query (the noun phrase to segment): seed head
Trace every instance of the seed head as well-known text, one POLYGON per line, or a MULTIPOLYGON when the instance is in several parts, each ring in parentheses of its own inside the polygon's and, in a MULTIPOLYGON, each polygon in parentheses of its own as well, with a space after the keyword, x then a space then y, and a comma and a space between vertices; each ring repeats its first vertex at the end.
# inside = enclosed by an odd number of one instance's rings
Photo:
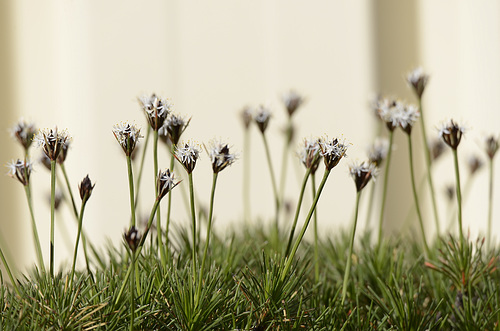
POLYGON ((248 130, 249 127, 252 121, 252 111, 250 107, 246 106, 245 106, 241 112, 241 117, 245 129, 248 130))
POLYGON ((383 138, 377 138, 374 142, 369 148, 368 150, 368 154, 369 162, 374 164, 375 166, 379 167, 385 159, 387 156, 389 149, 389 143, 387 139, 383 138))
POLYGON ((357 192, 361 191, 369 182, 371 178, 375 178, 377 174, 377 167, 373 163, 367 162, 363 162, 361 163, 352 163, 349 167, 351 176, 353 177, 356 186, 357 192))
POLYGON ((37 146, 42 147, 45 154, 51 161, 56 161, 63 148, 65 144, 69 143, 70 137, 66 131, 58 131, 56 127, 55 129, 48 129, 40 130, 34 137, 34 141, 36 142, 37 146))
POLYGON ((227 167, 233 164, 237 157, 235 154, 231 154, 229 150, 228 144, 216 140, 212 140, 209 144, 208 154, 212 164, 212 168, 214 173, 218 173, 223 170, 227 167))
POLYGON ((131 124, 126 122, 122 122, 113 126, 113 133, 118 142, 127 156, 130 157, 135 148, 135 147, 139 139, 144 137, 140 133, 140 129, 135 124, 131 124))
POLYGON ((344 141, 342 142, 337 138, 335 138, 330 141, 326 138, 321 138, 319 142, 321 152, 320 153, 323 157, 325 166, 328 171, 334 168, 346 154, 347 149, 348 145, 344 141))
POLYGON ((462 137, 466 130, 464 127, 458 124, 451 119, 447 122, 444 123, 439 131, 439 135, 448 146, 455 150, 457 149, 462 137))
POLYGON ((135 226, 131 226, 129 230, 125 232, 123 236, 125 241, 132 252, 135 252, 138 247, 141 240, 141 236, 135 226))
POLYGON ((82 181, 79 185, 79 190, 80 196, 83 202, 85 203, 90 197, 94 188, 95 184, 92 185, 91 181, 88 175, 82 180, 82 181))
POLYGON ((189 175, 194 170, 196 163, 200 156, 200 150, 197 144, 191 141, 187 141, 189 142, 182 143, 177 146, 174 156, 184 167, 189 175))
POLYGON ((171 111, 172 105, 167 99, 163 99, 158 97, 153 93, 150 97, 143 95, 138 99, 141 106, 150 125, 153 130, 157 131, 163 126, 164 122, 168 115, 171 111))
POLYGON ((159 130, 159 134, 167 137, 174 145, 178 144, 181 136, 188 126, 191 120, 190 118, 187 122, 184 118, 179 115, 171 114, 167 119, 159 130))
POLYGON ((11 133, 14 138, 22 145, 26 152, 32 143, 34 134, 36 133, 36 129, 33 123, 30 123, 26 122, 22 119, 11 129, 11 133))
POLYGON ((469 174, 472 176, 473 175, 479 170, 483 167, 484 163, 477 155, 472 155, 468 158, 467 162, 469 170, 469 174))
POLYGON ((304 103, 305 99, 300 95, 294 91, 290 90, 282 95, 281 100, 282 98, 283 104, 284 104, 289 116, 292 116, 299 107, 304 103))
POLYGON ((256 111, 254 116, 254 120, 262 134, 266 131, 271 115, 270 111, 264 106, 263 105, 259 105, 256 111))
POLYGON ((490 135, 485 138, 486 152, 491 161, 494 157, 499 148, 499 138, 493 135, 490 135))
POLYGON ((166 171, 160 171, 157 178, 156 185, 156 189, 158 193, 157 200, 161 200, 165 195, 181 182, 179 181, 175 182, 175 178, 173 173, 171 173, 169 169, 164 170, 166 171))
POLYGON ((411 72, 407 75, 407 81, 410 86, 412 86, 418 98, 421 98, 424 91, 429 78, 429 76, 424 73, 422 68, 421 67, 417 67, 411 72))
POLYGON ((7 166, 9 170, 7 174, 11 177, 16 179, 25 186, 29 185, 29 180, 32 169, 32 163, 28 161, 22 161, 18 159, 16 160, 18 161, 12 161, 11 163, 7 163, 6 167, 7 166))
POLYGON ((299 152, 298 155, 301 161, 307 169, 311 169, 311 174, 315 173, 319 165, 322 156, 321 155, 320 143, 318 139, 308 139, 304 139, 303 146, 299 152))

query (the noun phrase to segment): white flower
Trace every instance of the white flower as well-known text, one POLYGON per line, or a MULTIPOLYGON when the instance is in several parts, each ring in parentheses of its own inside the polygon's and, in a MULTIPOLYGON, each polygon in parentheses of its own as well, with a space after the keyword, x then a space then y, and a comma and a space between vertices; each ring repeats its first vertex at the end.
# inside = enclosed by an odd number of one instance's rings
POLYGON ((200 150, 197 144, 193 143, 192 140, 184 143, 180 143, 177 147, 175 154, 176 159, 183 165, 188 173, 191 173, 194 169, 196 162, 200 156, 200 150))
POLYGON ((16 138, 22 146, 26 149, 28 149, 31 144, 33 140, 33 137, 36 131, 35 126, 33 123, 29 123, 25 121, 21 118, 19 122, 10 130, 12 137, 16 138))
POLYGON ((209 145, 209 149, 208 153, 212 164, 213 173, 217 173, 223 170, 228 166, 232 165, 236 159, 237 155, 229 153, 229 148, 227 144, 216 140, 212 140, 209 145))
POLYGON ((35 135, 33 140, 38 147, 42 147, 44 152, 51 161, 55 161, 59 155, 65 144, 66 144, 71 140, 69 135, 66 130, 60 131, 56 128, 54 129, 47 129, 41 130, 35 135))
POLYGON ((127 122, 121 122, 121 123, 114 125, 112 130, 115 137, 121 146, 127 156, 131 155, 139 139, 143 137, 140 133, 140 129, 135 124, 131 124, 127 122))
POLYGON ((174 145, 177 145, 182 134, 185 131, 189 124, 191 119, 186 121, 182 116, 175 114, 171 114, 164 123, 162 127, 158 130, 159 135, 167 136, 174 145))
POLYGON ((328 170, 330 170, 338 164, 342 158, 342 157, 346 156, 347 157, 346 153, 348 146, 345 142, 345 139, 342 143, 338 138, 335 138, 330 141, 326 138, 322 138, 319 143, 321 151, 321 156, 323 156, 325 165, 328 170))
POLYGON ((379 106, 379 114, 381 118, 385 121, 388 127, 392 132, 397 126, 401 127, 405 132, 410 133, 413 126, 416 121, 417 121, 420 114, 417 106, 413 105, 407 105, 399 101, 391 101, 384 99, 379 106))
POLYGON ((298 154, 300 160, 306 168, 310 168, 312 173, 315 172, 319 164, 321 158, 320 147, 318 139, 309 139, 305 138, 303 146, 298 154))
POLYGON ((367 185, 371 178, 375 179, 378 172, 377 168, 374 164, 370 162, 366 162, 358 163, 354 162, 349 167, 351 176, 353 177, 358 192, 364 188, 367 185))
POLYGON ((372 144, 368 150, 368 157, 370 162, 376 164, 374 165, 379 166, 387 156, 389 149, 389 143, 387 139, 383 138, 377 138, 373 144, 372 144))
POLYGON ((254 120, 262 133, 264 133, 268 125, 271 115, 271 114, 267 107, 263 106, 264 105, 259 105, 255 111, 254 120))
POLYGON ((439 130, 439 135, 447 145, 453 149, 457 149, 463 135, 466 131, 465 127, 457 123, 451 119, 443 124, 439 130))
POLYGON ((281 98, 287 110, 287 111, 290 116, 303 104, 304 100, 304 98, 293 90, 291 90, 283 94, 281 98))
POLYGON ((157 199, 159 200, 163 198, 167 193, 180 183, 175 181, 175 177, 174 174, 169 171, 169 169, 164 170, 166 171, 160 171, 160 172, 157 178, 157 189, 158 195, 157 199))
POLYGON ((422 68, 423 67, 417 67, 411 72, 407 75, 407 83, 413 87, 415 92, 420 99, 424 91, 429 78, 429 76, 425 74, 422 68))
POLYGON ((18 159, 17 161, 13 161, 9 163, 6 164, 6 166, 9 170, 7 174, 11 177, 17 179, 25 186, 29 184, 29 180, 32 169, 32 163, 29 161, 22 161, 18 159))

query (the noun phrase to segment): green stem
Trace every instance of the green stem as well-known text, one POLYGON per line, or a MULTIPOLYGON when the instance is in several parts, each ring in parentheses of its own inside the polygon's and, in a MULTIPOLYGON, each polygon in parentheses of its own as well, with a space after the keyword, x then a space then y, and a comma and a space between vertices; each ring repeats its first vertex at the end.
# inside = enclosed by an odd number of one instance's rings
POLYGON ((79 242, 82 229, 83 217, 85 205, 88 197, 87 198, 87 194, 82 201, 81 209, 79 215, 78 225, 77 236, 74 251, 73 261, 71 274, 70 279, 70 287, 68 288, 72 288, 74 275, 75 271, 77 257, 78 249, 79 242))
POLYGON ((267 139, 264 133, 262 133, 262 136, 264 144, 266 155, 267 160, 272 184, 273 191, 275 199, 275 226, 278 230, 279 216, 280 202, 279 198, 279 194, 277 190, 276 178, 275 177, 272 164, 272 161, 268 144, 267 139))
POLYGON ((55 218, 55 181, 56 177, 55 174, 56 168, 56 161, 51 159, 51 217, 50 240, 50 275, 54 278, 54 238, 55 218))
MULTIPOLYGON (((315 209, 313 214, 314 218, 314 248, 315 278, 315 282, 318 283, 319 281, 319 256, 318 235, 318 225, 317 214, 317 210, 315 209)), ((314 172, 311 176, 312 197, 314 198, 316 194, 315 174, 314 172)))
POLYGON ((296 208, 294 220, 292 226, 289 237, 288 242, 285 253, 285 257, 286 255, 287 257, 290 252, 291 247, 294 236, 295 231, 299 216, 303 198, 305 190, 306 185, 312 169, 308 168, 304 176, 299 197, 296 208))
POLYGON ((129 186, 130 201, 131 215, 131 226, 136 226, 136 216, 135 209, 134 192, 134 188, 133 177, 132 168, 131 157, 126 155, 128 172, 129 186))
POLYGON ((431 198, 433 206, 433 210, 435 221, 436 232, 439 236, 440 229, 440 225, 436 200, 431 168, 431 159, 430 152, 428 144, 426 131, 424 118, 424 114, 422 106, 422 101, 421 96, 418 101, 420 110, 420 119, 423 141, 424 151, 426 163, 427 171, 427 178, 429 186, 431 193, 431 198))
MULTIPOLYGON (((21 294, 17 285, 16 281, 13 276, 10 269, 9 264, 8 264, 3 252, 3 251, 0 247, 0 257, 3 263, 8 274, 10 280, 15 290, 19 297, 21 297, 21 294)), ((3 284, 2 285, 3 287, 3 284)))
POLYGON ((279 195, 279 201, 284 201, 285 188, 286 180, 287 169, 289 156, 289 152, 291 136, 292 128, 292 121, 289 115, 285 135, 285 139, 282 158, 281 174, 280 178, 279 195))
POLYGON ((489 165, 489 197, 488 213, 487 238, 487 249, 490 250, 491 246, 491 238, 492 226, 493 204, 493 193, 494 173, 493 160, 494 159, 490 158, 489 165))
POLYGON ((139 172, 138 172, 136 185, 137 191, 135 195, 135 205, 137 206, 139 201, 138 201, 142 176, 147 148, 149 140, 151 128, 151 126, 147 126, 147 133, 146 131, 144 146, 142 152, 140 163, 139 172))
POLYGON ((372 215, 373 206, 375 198, 375 189, 376 185, 373 185, 376 183, 373 183, 370 188, 369 199, 366 217, 366 222, 365 229, 368 230, 369 230, 369 226, 371 221, 372 215))
POLYGON ((462 198, 460 180, 459 166, 458 159, 458 154, 457 149, 453 149, 454 161, 455 172, 456 182, 456 194, 457 198, 458 214, 458 223, 460 240, 462 249, 464 249, 464 239, 463 235, 462 218, 462 198))
POLYGON ((428 256, 430 256, 430 251, 427 242, 424 228, 423 221, 420 208, 415 180, 413 154, 411 136, 411 134, 407 134, 408 138, 409 152, 409 158, 411 177, 412 189, 418 218, 425 249, 428 256))
POLYGON ((197 249, 196 238, 197 234, 196 233, 196 215, 195 211, 194 190, 193 179, 192 172, 188 174, 189 183, 190 199, 191 212, 192 220, 192 248, 193 270, 193 277, 196 273, 196 253, 197 249))
POLYGON ((45 273, 45 268, 39 237, 36 224, 35 219, 32 202, 31 191, 30 185, 24 186, 24 187, 30 212, 31 219, 34 244, 35 246, 38 263, 43 273, 44 271, 45 273))
POLYGON ((392 153, 394 131, 389 131, 389 141, 388 152, 385 166, 384 177, 383 189, 380 214, 379 220, 378 239, 379 246, 382 240, 382 234, 384 215, 388 184, 389 172, 390 165, 392 153))
MULTIPOLYGON (((168 257, 169 256, 169 252, 168 248, 169 244, 169 233, 170 219, 171 211, 172 197, 172 193, 170 190, 168 193, 168 199, 167 216, 166 221, 165 242, 165 250, 166 254, 164 254, 168 257)), ((170 154, 171 158, 170 159, 170 171, 173 172, 175 163, 174 161, 175 145, 172 143, 170 154)))
POLYGON ((207 227, 206 238, 203 255, 201 267, 199 273, 199 277, 197 289, 196 300, 196 306, 199 301, 200 295, 201 295, 202 279, 204 275, 204 269, 208 252, 209 243, 211 234, 213 211, 215 192, 216 184, 218 173, 214 173, 213 178, 211 194, 208 221, 207 227))
POLYGON ((359 205, 361 193, 361 190, 357 192, 356 199, 355 215, 354 220, 353 226, 351 232, 349 250, 347 259, 347 263, 344 275, 342 290, 342 307, 344 304, 347 292, 347 288, 352 262, 353 247, 358 217, 359 205))
MULTIPOLYGON (((156 219, 157 241, 157 248, 160 252, 161 260, 163 265, 165 266, 166 259, 165 256, 165 252, 163 248, 162 237, 161 223, 160 208, 159 204, 156 214, 156 219)), ((153 134, 154 134, 153 141, 153 152, 154 174, 154 178, 155 196, 159 195, 156 189, 156 178, 158 174, 158 131, 154 129, 153 134)))
POLYGON ((246 222, 250 222, 251 215, 250 212, 250 173, 251 175, 250 168, 250 130, 246 129, 244 132, 244 147, 243 170, 243 195, 244 217, 246 222))
POLYGON ((323 177, 312 205, 307 216, 301 231, 297 239, 289 256, 286 256, 286 262, 285 266, 281 275, 281 281, 285 281, 284 280, 288 272, 291 267, 294 257, 302 240, 304 236, 311 219, 314 211, 327 179, 331 171, 332 170, 325 169, 323 177))
POLYGON ((130 279, 130 326, 129 330, 132 331, 134 330, 134 325, 135 305, 135 288, 134 290, 135 284, 135 267, 136 261, 135 256, 136 256, 135 252, 131 252, 131 270, 132 276, 130 279))

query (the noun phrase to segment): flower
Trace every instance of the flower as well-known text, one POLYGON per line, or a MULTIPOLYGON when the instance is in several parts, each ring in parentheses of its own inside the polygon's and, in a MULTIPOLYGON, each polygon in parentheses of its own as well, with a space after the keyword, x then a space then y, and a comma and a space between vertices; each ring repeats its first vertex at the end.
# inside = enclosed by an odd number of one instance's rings
POLYGON ((145 95, 140 97, 139 101, 148 121, 151 126, 153 130, 157 131, 163 126, 164 122, 168 115, 171 111, 173 105, 166 99, 158 98, 154 93, 149 97, 145 95))
POLYGON ((133 252, 135 252, 139 245, 141 240, 141 236, 135 226, 131 226, 129 230, 124 233, 123 237, 128 246, 131 250, 133 252))
POLYGON ((311 169, 311 174, 315 173, 319 165, 321 158, 320 147, 318 139, 309 139, 305 138, 304 141, 304 145, 298 154, 300 160, 304 165, 307 169, 311 169))
POLYGON ((479 157, 475 155, 471 155, 468 159, 467 162, 469 170, 469 174, 472 176, 473 175, 479 170, 483 167, 484 163, 479 157))
POLYGON ((493 135, 492 135, 485 137, 486 152, 491 161, 494 157, 499 148, 499 142, 498 138, 493 135))
POLYGON ((264 133, 267 128, 271 115, 270 111, 264 106, 263 105, 259 105, 255 112, 254 119, 254 120, 258 127, 260 131, 264 134, 264 133))
POLYGON ((440 139, 438 138, 433 140, 429 143, 429 147, 431 159, 433 161, 437 160, 443 153, 445 150, 445 145, 443 141, 440 139))
POLYGON ((424 91, 429 78, 429 76, 424 73, 422 68, 421 67, 417 67, 411 72, 406 77, 408 84, 412 86, 414 90, 418 97, 419 98, 421 98, 424 91))
POLYGON ((466 130, 465 127, 458 124, 451 119, 447 122, 443 123, 441 129, 439 129, 439 135, 448 146, 455 150, 457 149, 462 137, 466 130))
POLYGON ((381 98, 383 99, 378 99, 374 106, 377 107, 377 112, 379 117, 385 122, 387 127, 389 131, 393 131, 398 125, 397 121, 392 120, 394 116, 393 114, 397 112, 401 105, 400 101, 395 100, 386 98, 381 98))
POLYGON ((345 143, 345 141, 341 143, 339 139, 335 138, 328 142, 328 138, 321 138, 319 142, 321 152, 320 153, 322 157, 323 155, 325 167, 330 170, 338 164, 342 158, 342 157, 346 156, 347 147, 348 147, 345 143))
POLYGON ((361 191, 368 183, 371 178, 375 178, 377 174, 377 168, 374 163, 366 162, 358 163, 354 162, 349 167, 351 176, 353 177, 356 186, 357 192, 361 191))
POLYGON ((80 196, 83 202, 85 203, 90 197, 92 193, 93 189, 95 185, 96 184, 92 185, 91 181, 88 175, 82 180, 82 181, 79 185, 79 190, 80 196))
POLYGON ((386 101, 382 103, 379 111, 381 117, 386 123, 389 130, 393 131, 396 127, 400 127, 409 135, 414 124, 417 120, 420 115, 419 111, 417 106, 413 105, 407 105, 400 101, 394 101, 390 103, 386 101))
POLYGON ((380 166, 387 156, 389 149, 389 143, 387 139, 383 138, 377 138, 368 150, 368 156, 369 162, 375 164, 376 166, 380 166))
POLYGON ((181 115, 171 114, 160 129, 158 134, 165 136, 175 145, 177 145, 183 132, 185 131, 189 124, 191 119, 186 121, 181 115))
POLYGON ((16 160, 18 161, 11 161, 13 162, 9 163, 6 165, 9 169, 9 170, 7 174, 11 177, 16 179, 20 182, 25 186, 29 185, 29 180, 32 169, 32 163, 28 161, 22 161, 18 159, 16 160))
POLYGON ((143 137, 140 133, 140 129, 135 124, 131 124, 126 122, 122 122, 113 126, 113 133, 115 137, 121 146, 126 155, 126 156, 130 157, 135 148, 136 145, 139 139, 143 137))
POLYGON ((36 129, 33 123, 28 123, 21 119, 11 130, 11 135, 23 146, 25 150, 29 150, 28 149, 32 143, 34 134, 35 134, 36 130, 36 129))
POLYGON ((199 158, 200 151, 197 145, 190 141, 179 144, 176 149, 174 156, 184 167, 189 175, 195 169, 196 162, 199 158))
POLYGON ((57 128, 53 129, 47 129, 41 130, 34 136, 34 140, 38 147, 42 147, 44 152, 48 158, 52 161, 56 161, 65 144, 69 143, 70 137, 66 131, 60 131, 59 132, 57 128))
POLYGON ((175 178, 173 173, 171 173, 169 169, 164 170, 166 171, 160 171, 157 178, 156 185, 156 190, 158 193, 157 200, 161 200, 167 193, 180 183, 180 181, 176 182, 175 183, 175 178))
POLYGON ((241 114, 241 118, 243 122, 245 130, 246 128, 246 131, 249 127, 251 123, 252 119, 252 111, 250 107, 246 106, 242 109, 241 114))
POLYGON ((64 163, 68 153, 70 142, 68 139, 62 146, 61 151, 58 156, 57 159, 57 163, 62 164, 64 163))
POLYGON ((290 117, 291 116, 292 116, 297 109, 304 103, 305 99, 300 95, 294 91, 292 90, 291 90, 283 94, 281 98, 290 117))
POLYGON ((212 164, 212 168, 214 173, 218 173, 223 170, 228 166, 232 165, 236 159, 236 155, 230 153, 229 148, 227 144, 216 140, 212 140, 209 145, 209 150, 207 151, 212 164))

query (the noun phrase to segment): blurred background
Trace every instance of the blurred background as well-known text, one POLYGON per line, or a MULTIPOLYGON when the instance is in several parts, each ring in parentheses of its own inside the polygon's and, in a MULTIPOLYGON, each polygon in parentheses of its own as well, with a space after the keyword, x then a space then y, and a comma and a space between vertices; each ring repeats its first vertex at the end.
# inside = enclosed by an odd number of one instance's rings
MULTIPOLYGON (((22 148, 10 137, 9 129, 22 117, 39 127, 67 129, 73 138, 65 165, 76 196, 78 184, 87 173, 96 185, 85 211, 84 227, 92 240, 104 246, 107 239, 118 245, 130 218, 126 160, 111 131, 113 125, 121 121, 132 121, 146 130, 146 121, 137 101, 138 96, 154 92, 173 101, 176 112, 193 118, 183 137, 205 143, 214 137, 229 141, 241 159, 219 176, 215 205, 215 229, 220 235, 243 224, 243 129, 240 113, 244 106, 270 105, 273 115, 268 130, 275 171, 280 170, 286 114, 280 95, 292 88, 308 100, 294 116, 296 131, 293 147, 297 150, 303 137, 342 136, 351 144, 348 155, 333 172, 317 208, 323 235, 334 235, 351 224, 356 190, 348 174, 348 162, 366 159, 366 150, 377 134, 377 122, 369 101, 378 93, 417 102, 405 79, 406 74, 419 65, 431 76, 423 100, 429 137, 435 137, 440 122, 451 117, 465 123, 469 130, 460 148, 464 183, 468 176, 466 161, 471 154, 477 154, 485 161, 483 138, 486 134, 500 134, 500 2, 496 1, 325 1, 162 1, 0 0, 0 138, 0 160, 5 163, 23 156, 22 148)), ((21 270, 34 262, 28 207, 21 184, 7 176, 0 176, 1 243, 21 270)), ((412 200, 405 135, 399 129, 396 134, 386 214, 386 236, 412 229, 412 200)), ((265 223, 274 215, 272 190, 260 133, 251 127, 251 219, 265 223)), ((475 237, 486 230, 488 175, 485 167, 473 178, 464 208, 464 223, 475 237)), ((44 254, 48 257, 50 172, 36 162, 32 179, 36 217, 44 254)), ((56 214, 56 261, 67 266, 77 229, 67 205, 56 214)), ((444 188, 454 180, 452 157, 450 152, 436 164, 434 179, 443 229, 451 214, 444 188)), ((196 196, 201 205, 208 206, 212 171, 205 153, 195 171, 196 196)), ((286 198, 294 207, 304 169, 293 154, 289 162, 286 198)), ((148 214, 153 201, 152 155, 148 154, 141 192, 140 216, 148 214)), ((173 221, 176 225, 189 225, 180 188, 174 196, 173 221)), ((414 134, 419 179, 424 175, 424 161, 419 128, 414 134)), ((429 236, 434 233, 430 201, 424 188, 423 202, 429 236)), ((170 162, 167 148, 161 145, 160 168, 166 168, 170 162)), ((493 217, 494 231, 498 234, 500 211, 496 207, 493 217)), ((365 226, 367 201, 363 201, 360 227, 365 226)), ((33 159, 38 160, 41 150, 33 149, 33 159)), ((500 202, 500 192, 495 192, 495 203, 500 202)), ((375 226, 378 216, 369 221, 375 226)))

